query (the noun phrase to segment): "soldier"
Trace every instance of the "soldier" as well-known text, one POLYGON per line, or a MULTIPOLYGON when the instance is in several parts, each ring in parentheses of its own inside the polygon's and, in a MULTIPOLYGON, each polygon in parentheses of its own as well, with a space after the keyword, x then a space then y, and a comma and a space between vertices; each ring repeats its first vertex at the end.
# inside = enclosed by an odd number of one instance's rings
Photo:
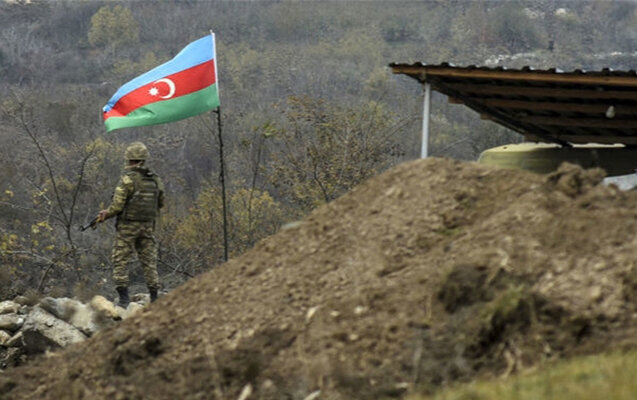
POLYGON ((129 285, 128 263, 135 250, 144 272, 145 281, 149 290, 151 302, 157 299, 159 284, 157 269, 158 245, 154 237, 155 221, 164 202, 164 187, 159 177, 148 169, 144 164, 149 157, 149 153, 145 145, 139 141, 129 145, 125 152, 126 163, 125 170, 114 192, 111 204, 108 208, 99 212, 98 217, 99 223, 116 215, 116 236, 112 252, 113 270, 113 277, 119 297, 119 305, 125 309, 129 303, 128 283, 129 285))

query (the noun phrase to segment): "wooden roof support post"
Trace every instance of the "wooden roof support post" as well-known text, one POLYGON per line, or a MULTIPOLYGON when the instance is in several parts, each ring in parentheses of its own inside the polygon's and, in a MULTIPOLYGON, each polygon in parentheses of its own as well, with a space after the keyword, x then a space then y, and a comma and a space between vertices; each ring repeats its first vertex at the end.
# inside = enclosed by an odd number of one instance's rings
POLYGON ((430 109, 431 97, 431 87, 430 83, 424 83, 424 107, 423 111, 422 132, 421 154, 421 158, 427 158, 428 154, 429 132, 430 109))

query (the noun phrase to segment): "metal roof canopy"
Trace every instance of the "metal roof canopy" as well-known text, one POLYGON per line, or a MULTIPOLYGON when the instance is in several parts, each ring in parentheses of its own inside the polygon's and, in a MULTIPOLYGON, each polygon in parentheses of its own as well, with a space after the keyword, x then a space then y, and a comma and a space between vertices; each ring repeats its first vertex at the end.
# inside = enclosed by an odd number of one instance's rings
POLYGON ((637 145, 637 75, 635 71, 613 71, 609 69, 593 72, 580 71, 562 72, 556 69, 544 70, 535 70, 529 67, 514 69, 479 67, 458 67, 445 63, 437 65, 391 63, 393 74, 405 74, 449 97, 449 102, 463 104, 480 113, 482 118, 491 120, 522 134, 527 141, 557 143, 565 146, 586 143, 637 145))

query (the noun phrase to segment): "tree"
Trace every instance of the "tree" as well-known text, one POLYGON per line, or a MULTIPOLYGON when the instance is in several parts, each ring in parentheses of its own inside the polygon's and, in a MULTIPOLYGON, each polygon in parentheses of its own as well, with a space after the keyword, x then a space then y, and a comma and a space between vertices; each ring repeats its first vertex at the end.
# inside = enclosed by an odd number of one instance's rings
MULTIPOLYGON (((180 220, 170 217, 165 220, 162 240, 165 256, 173 266, 172 270, 192 276, 222 263, 224 255, 222 201, 219 188, 211 186, 202 191, 186 216, 180 220)), ((230 195, 229 206, 230 211, 229 220, 229 244, 231 255, 236 256, 244 252, 260 240, 276 232, 283 222, 283 213, 280 205, 266 192, 258 190, 239 189, 230 195)))
MULTIPOLYGON (((27 94, 17 95, 13 101, 3 103, 0 108, 0 116, 14 128, 15 132, 23 136, 22 144, 32 146, 36 155, 33 159, 27 159, 25 164, 16 168, 30 185, 25 188, 30 193, 30 204, 12 202, 13 190, 5 189, 7 199, 0 202, 3 207, 22 210, 27 212, 18 225, 31 226, 28 231, 23 230, 19 236, 14 232, 1 232, 8 238, 16 238, 10 242, 12 248, 3 252, 2 257, 18 257, 21 264, 26 259, 32 260, 34 266, 41 268, 41 277, 37 286, 40 290, 52 268, 73 273, 76 280, 81 281, 82 277, 79 271, 79 250, 72 233, 80 203, 79 198, 82 189, 85 170, 88 159, 93 155, 93 147, 83 148, 67 143, 66 147, 55 148, 51 139, 44 106, 36 107, 37 100, 27 94)), ((15 162, 20 163, 19 155, 14 154, 15 162)))
POLYGON ((137 63, 128 59, 123 59, 115 61, 111 73, 114 79, 119 80, 139 75, 156 67, 167 60, 159 60, 154 52, 147 52, 137 63))
POLYGON ((96 47, 112 46, 116 48, 126 45, 138 42, 139 38, 139 26, 130 9, 124 7, 120 5, 116 5, 112 10, 109 6, 102 6, 91 18, 91 26, 88 35, 88 40, 90 44, 96 47))
POLYGON ((496 8, 491 24, 497 37, 502 44, 512 53, 526 51, 536 48, 542 43, 542 39, 538 30, 532 21, 523 13, 522 8, 514 3, 508 2, 496 8))
POLYGON ((366 179, 391 166, 402 152, 395 136, 404 122, 399 120, 378 103, 370 102, 348 109, 307 97, 290 97, 288 101, 287 120, 283 126, 268 127, 273 133, 274 149, 270 150, 271 160, 270 182, 289 201, 299 207, 304 213, 319 205, 333 200, 366 179))

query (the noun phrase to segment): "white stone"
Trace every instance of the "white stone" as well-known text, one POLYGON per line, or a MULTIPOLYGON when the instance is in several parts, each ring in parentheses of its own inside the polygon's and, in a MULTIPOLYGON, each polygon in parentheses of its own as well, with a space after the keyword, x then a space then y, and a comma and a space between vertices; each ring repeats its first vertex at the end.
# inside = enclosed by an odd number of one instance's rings
POLYGON ((306 323, 312 322, 311 321, 312 319, 319 307, 317 306, 309 308, 306 314, 306 323))
POLYGON ((97 312, 91 307, 84 304, 74 305, 74 310, 70 318, 66 321, 81 331, 86 335, 91 336, 97 332, 100 328, 96 322, 98 320, 97 316, 97 312))
POLYGON ((73 343, 84 341, 87 337, 81 331, 70 324, 56 317, 37 305, 27 316, 22 329, 23 337, 25 348, 28 353, 41 353, 48 350, 65 347, 73 343))
POLYGON ((20 309, 20 305, 17 303, 13 301, 8 300, 6 301, 0 302, 0 314, 6 314, 17 313, 20 309))
POLYGON ((12 335, 6 331, 2 330, 0 330, 0 345, 5 346, 6 346, 6 343, 11 339, 12 335))
POLYGON ((123 313, 122 315, 122 319, 126 319, 131 317, 137 314, 143 310, 144 306, 140 304, 135 302, 131 302, 123 313))
POLYGON ((21 305, 30 305, 31 303, 29 299, 27 297, 23 296, 16 296, 13 301, 21 305))
POLYGON ((594 287, 590 289, 590 297, 592 301, 598 301, 602 298, 603 292, 602 288, 598 286, 594 286, 594 287))
POLYGON ((321 392, 320 390, 316 390, 304 398, 304 400, 314 400, 318 398, 320 396, 321 392))
POLYGON ((8 347, 20 347, 24 346, 23 337, 23 332, 19 331, 7 341, 5 345, 8 347))
POLYGON ((251 396, 253 391, 252 386, 251 384, 248 384, 244 386, 237 400, 246 400, 251 396))
POLYGON ((269 379, 267 379, 263 382, 262 387, 262 389, 267 390, 274 388, 275 388, 275 385, 273 381, 269 379))
POLYGON ((137 293, 131 296, 131 302, 141 303, 143 305, 149 304, 150 302, 150 295, 146 293, 137 293))
POLYGON ((22 326, 24 322, 24 318, 16 314, 5 314, 0 316, 0 330, 7 330, 13 332, 17 330, 22 326))
MULTIPOLYGON (((109 318, 116 320, 121 318, 122 312, 118 311, 117 307, 111 302, 102 296, 94 296, 90 302, 90 306, 97 312, 103 316, 109 318)), ((120 308, 122 311, 124 310, 120 308)))
POLYGON ((367 310, 366 307, 362 306, 358 305, 360 306, 355 307, 354 312, 355 315, 360 315, 364 313, 367 310))
POLYGON ((67 321, 69 316, 68 314, 73 312, 75 304, 71 304, 74 300, 66 298, 59 298, 45 297, 40 300, 38 305, 43 309, 57 318, 67 321))
POLYGON ((74 299, 66 298, 55 298, 47 297, 40 300, 39 306, 57 318, 72 325, 80 330, 85 334, 90 336, 97 332, 103 325, 103 317, 96 315, 97 311, 92 307, 74 299))

